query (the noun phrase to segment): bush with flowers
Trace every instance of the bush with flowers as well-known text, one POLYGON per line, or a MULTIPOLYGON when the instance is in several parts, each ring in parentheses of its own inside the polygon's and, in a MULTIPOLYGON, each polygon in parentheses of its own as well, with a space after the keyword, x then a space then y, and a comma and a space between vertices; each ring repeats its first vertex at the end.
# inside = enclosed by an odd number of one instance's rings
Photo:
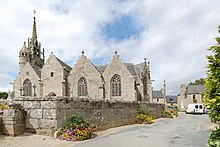
POLYGON ((165 118, 171 118, 178 117, 178 113, 176 109, 169 108, 165 110, 164 109, 163 116, 165 118))
POLYGON ((80 141, 93 138, 94 137, 93 133, 94 125, 90 125, 87 120, 86 120, 81 116, 76 115, 72 115, 68 120, 66 124, 65 123, 62 129, 62 133, 64 133, 59 137, 62 139, 68 141, 80 141))
POLYGON ((0 103, 0 115, 4 114, 3 113, 4 108, 5 109, 9 109, 9 106, 4 104, 0 103))
POLYGON ((136 123, 140 124, 144 123, 148 124, 152 123, 152 117, 150 115, 150 110, 146 109, 142 107, 139 107, 137 110, 136 119, 136 123))

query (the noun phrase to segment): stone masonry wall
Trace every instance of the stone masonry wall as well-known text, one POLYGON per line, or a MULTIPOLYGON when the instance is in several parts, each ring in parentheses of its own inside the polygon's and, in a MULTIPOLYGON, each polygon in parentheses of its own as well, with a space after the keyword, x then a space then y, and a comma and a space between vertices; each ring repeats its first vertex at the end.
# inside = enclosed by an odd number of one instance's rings
POLYGON ((81 115, 97 127, 97 130, 103 130, 108 128, 130 124, 135 124, 135 116, 138 106, 142 106, 148 108, 151 112, 151 117, 156 118, 161 117, 164 109, 164 106, 160 104, 147 103, 141 102, 128 102, 105 100, 97 100, 85 99, 62 97, 52 97, 46 96, 48 97, 30 98, 21 97, 14 99, 14 103, 21 104, 26 112, 26 131, 36 132, 39 134, 43 133, 47 133, 51 134, 54 131, 61 127, 66 121, 69 116, 73 114, 77 114, 81 115))
POLYGON ((8 135, 15 136, 19 135, 23 133, 25 129, 24 116, 23 110, 15 109, 6 109, 4 110, 3 111, 3 116, 1 116, 0 121, 0 132, 3 134, 8 135))
POLYGON ((3 129, 2 118, 0 114, 0 135, 4 134, 3 133, 3 129))

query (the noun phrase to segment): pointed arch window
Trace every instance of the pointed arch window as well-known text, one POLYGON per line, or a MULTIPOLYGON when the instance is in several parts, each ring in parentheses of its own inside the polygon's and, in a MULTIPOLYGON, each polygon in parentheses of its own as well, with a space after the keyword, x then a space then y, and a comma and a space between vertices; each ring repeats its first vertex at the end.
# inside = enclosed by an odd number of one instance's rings
POLYGON ((32 96, 32 84, 30 80, 28 79, 26 79, 23 83, 23 90, 24 94, 23 92, 24 96, 32 96))
POLYGON ((117 74, 113 76, 111 80, 111 90, 112 96, 121 96, 121 79, 120 75, 117 74))
POLYGON ((87 88, 87 82, 85 78, 83 77, 79 79, 78 84, 78 96, 87 96, 88 95, 87 88))
POLYGON ((147 95, 147 79, 148 78, 144 77, 143 82, 143 89, 144 95, 147 95))

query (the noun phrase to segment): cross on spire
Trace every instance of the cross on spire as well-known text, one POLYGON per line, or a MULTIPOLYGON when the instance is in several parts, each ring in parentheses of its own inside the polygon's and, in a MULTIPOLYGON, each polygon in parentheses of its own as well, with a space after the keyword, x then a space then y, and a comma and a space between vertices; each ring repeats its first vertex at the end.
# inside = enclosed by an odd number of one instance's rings
POLYGON ((35 8, 33 11, 34 15, 35 18, 36 12, 35 8))

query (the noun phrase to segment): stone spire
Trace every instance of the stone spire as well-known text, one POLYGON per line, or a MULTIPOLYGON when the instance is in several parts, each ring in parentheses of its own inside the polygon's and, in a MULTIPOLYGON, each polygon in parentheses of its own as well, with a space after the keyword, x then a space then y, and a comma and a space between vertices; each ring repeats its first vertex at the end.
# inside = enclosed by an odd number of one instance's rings
POLYGON ((164 105, 166 105, 166 82, 164 78, 163 91, 164 101, 164 105))
POLYGON ((36 25, 36 18, 35 17, 36 11, 34 9, 34 19, 33 23, 32 36, 32 41, 35 42, 33 41, 37 40, 37 36, 36 25))

